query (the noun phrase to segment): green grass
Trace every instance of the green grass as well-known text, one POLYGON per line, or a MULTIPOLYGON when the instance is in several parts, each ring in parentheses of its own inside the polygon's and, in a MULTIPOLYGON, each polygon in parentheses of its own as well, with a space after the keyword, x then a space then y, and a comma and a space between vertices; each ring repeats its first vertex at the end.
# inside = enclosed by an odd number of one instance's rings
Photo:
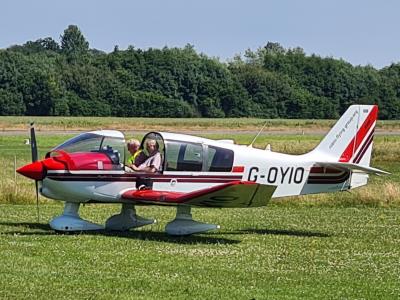
MULTIPOLYGON (((56 234, 45 225, 49 219, 61 212, 62 206, 54 204, 41 206, 41 223, 36 222, 35 207, 30 205, 1 205, 0 238, 0 299, 24 299, 28 296, 35 299, 250 299, 398 299, 400 292, 400 250, 399 246, 400 226, 400 212, 399 208, 341 207, 288 207, 273 202, 269 207, 254 209, 194 209, 195 219, 221 224, 221 229, 212 233, 176 238, 167 236, 163 231, 166 222, 172 219, 174 212, 173 208, 143 207, 137 209, 141 215, 157 217, 160 223, 125 233, 112 233, 106 232, 68 235, 56 234)), ((83 216, 97 222, 102 222, 119 208, 113 205, 87 205, 80 210, 83 216)))

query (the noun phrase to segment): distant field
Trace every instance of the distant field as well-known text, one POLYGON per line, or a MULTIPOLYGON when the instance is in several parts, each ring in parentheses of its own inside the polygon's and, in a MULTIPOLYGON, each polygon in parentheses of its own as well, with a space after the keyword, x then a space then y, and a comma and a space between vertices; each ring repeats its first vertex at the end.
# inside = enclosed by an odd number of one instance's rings
MULTIPOLYGON (((296 130, 300 133, 304 130, 310 129, 317 130, 325 130, 331 127, 337 120, 300 120, 294 119, 290 120, 284 119, 268 119, 240 118, 208 119, 210 118, 184 118, 180 119, 164 118, 128 118, 106 117, 0 117, 0 131, 19 130, 23 130, 28 128, 30 122, 34 121, 38 131, 65 130, 82 130, 87 129, 94 130, 99 129, 134 130, 164 130, 173 131, 178 129, 183 130, 225 129, 226 130, 258 130, 266 123, 266 130, 274 130, 287 129, 296 130)), ((378 121, 377 129, 387 131, 400 130, 400 121, 378 121)))

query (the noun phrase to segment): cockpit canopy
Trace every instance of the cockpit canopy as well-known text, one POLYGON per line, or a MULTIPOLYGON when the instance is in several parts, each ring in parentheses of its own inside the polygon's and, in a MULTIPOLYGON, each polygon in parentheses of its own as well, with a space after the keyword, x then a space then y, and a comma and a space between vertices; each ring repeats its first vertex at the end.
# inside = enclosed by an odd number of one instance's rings
MULTIPOLYGON (((161 132, 150 132, 143 137, 140 148, 143 152, 145 157, 150 158, 153 156, 149 152, 148 146, 149 142, 156 143, 156 152, 160 153, 161 159, 161 165, 157 172, 172 171, 185 172, 231 172, 233 167, 234 155, 234 151, 230 149, 221 143, 197 137, 185 135, 161 132)), ((130 154, 126 150, 125 139, 123 134, 118 131, 106 130, 83 133, 66 141, 53 149, 47 156, 57 155, 57 150, 61 150, 80 160, 80 168, 84 170, 88 168, 92 169, 92 165, 98 164, 98 156, 88 156, 87 153, 102 154, 106 155, 107 159, 113 170, 123 170, 125 162, 128 160, 130 154)))

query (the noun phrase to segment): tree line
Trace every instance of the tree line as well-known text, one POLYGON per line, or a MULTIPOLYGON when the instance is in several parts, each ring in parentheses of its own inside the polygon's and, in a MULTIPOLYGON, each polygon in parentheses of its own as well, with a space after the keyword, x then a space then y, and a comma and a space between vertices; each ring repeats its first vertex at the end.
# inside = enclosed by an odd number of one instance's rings
POLYGON ((159 117, 218 117, 301 118, 336 118, 346 110, 349 105, 356 103, 380 105, 380 119, 400 119, 400 64, 394 64, 378 70, 371 66, 354 66, 344 60, 305 54, 301 48, 285 49, 278 43, 269 42, 255 51, 248 50, 242 55, 237 55, 227 63, 197 52, 191 44, 182 48, 140 49, 130 46, 125 50, 120 50, 117 46, 109 53, 90 48, 89 44, 77 26, 71 24, 60 37, 60 44, 51 38, 45 38, 0 50, 0 115, 82 116, 159 117))

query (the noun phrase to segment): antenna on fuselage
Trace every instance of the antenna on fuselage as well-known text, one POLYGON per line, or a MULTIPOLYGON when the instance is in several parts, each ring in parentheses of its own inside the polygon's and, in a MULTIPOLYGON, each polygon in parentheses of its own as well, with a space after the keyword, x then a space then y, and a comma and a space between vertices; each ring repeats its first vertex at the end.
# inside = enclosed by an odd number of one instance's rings
POLYGON ((252 148, 254 143, 263 130, 267 124, 268 120, 266 120, 264 124, 257 134, 252 141, 248 146, 249 147, 251 147, 252 148))

